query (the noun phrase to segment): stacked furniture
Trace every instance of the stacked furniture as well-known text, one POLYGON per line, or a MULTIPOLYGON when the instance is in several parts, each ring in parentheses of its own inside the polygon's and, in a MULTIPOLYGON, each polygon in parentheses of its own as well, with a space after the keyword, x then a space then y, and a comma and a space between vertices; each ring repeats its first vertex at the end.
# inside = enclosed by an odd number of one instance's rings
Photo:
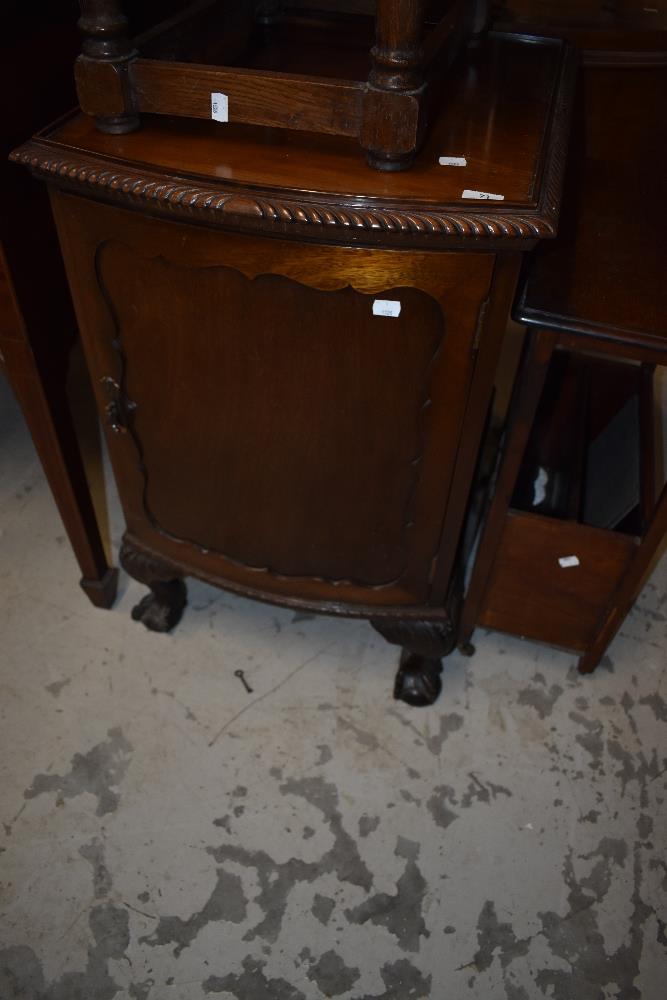
POLYGON ((83 51, 76 68, 79 99, 82 109, 95 116, 99 129, 117 135, 138 129, 142 112, 267 126, 357 138, 371 165, 384 171, 409 168, 425 133, 432 106, 446 70, 464 44, 483 30, 486 18, 486 0, 378 0, 374 2, 344 2, 312 4, 277 0, 194 0, 138 38, 130 41, 120 0, 82 0, 83 51))
MULTIPOLYGON (((69 115, 17 150, 12 157, 48 183, 68 277, 127 524, 120 562, 151 590, 134 615, 153 630, 173 628, 186 603, 184 577, 189 574, 245 595, 298 608, 367 618, 381 634, 404 649, 395 694, 414 704, 432 703, 440 688, 441 657, 455 646, 466 552, 462 529, 493 389, 494 376, 523 254, 556 234, 574 78, 572 59, 563 43, 494 34, 461 47, 434 99, 429 129, 416 128, 410 146, 364 145, 371 157, 412 169, 387 173, 368 169, 354 134, 302 128, 304 120, 252 124, 248 115, 236 121, 229 82, 229 121, 209 120, 219 75, 207 97, 207 120, 142 104, 146 75, 123 36, 117 3, 87 4, 87 58, 110 64, 94 72, 115 74, 126 103, 69 115)), ((347 31, 332 29, 327 60, 292 45, 292 32, 272 33, 272 43, 324 73, 335 62, 338 79, 356 79, 360 56, 347 31)), ((406 4, 378 4, 378 39, 391 23, 399 34, 407 22, 394 20, 406 4)), ((183 76, 185 93, 200 93, 202 69, 183 76)), ((179 71, 152 66, 152 81, 179 71)), ((90 90, 78 66, 82 100, 90 90)), ((399 63, 406 48, 389 46, 399 63)), ((373 76, 363 94, 380 85, 373 76)))

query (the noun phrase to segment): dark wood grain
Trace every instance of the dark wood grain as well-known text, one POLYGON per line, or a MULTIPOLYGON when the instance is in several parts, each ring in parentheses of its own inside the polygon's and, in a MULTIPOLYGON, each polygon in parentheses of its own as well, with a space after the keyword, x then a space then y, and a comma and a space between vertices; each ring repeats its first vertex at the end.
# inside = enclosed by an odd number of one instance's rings
POLYGON ((583 673, 588 673, 595 669, 608 646, 618 631, 663 551, 665 537, 667 533, 667 484, 662 490, 650 523, 629 567, 620 579, 619 584, 596 624, 595 634, 579 662, 579 670, 583 673))
POLYGON ((99 129, 110 134, 123 134, 139 127, 139 119, 136 113, 129 71, 137 53, 127 34, 128 23, 122 9, 121 0, 81 0, 82 15, 78 23, 83 35, 82 53, 77 62, 77 84, 85 83, 86 77, 90 73, 89 89, 100 95, 100 105, 95 109, 96 124, 99 129))
POLYGON ((538 331, 529 338, 524 348, 523 367, 530 377, 518 379, 507 420, 509 431, 505 442, 502 461, 493 489, 493 495, 485 517, 473 570, 469 581, 461 616, 460 641, 463 644, 469 641, 480 618, 503 530, 506 518, 552 356, 556 338, 553 333, 538 331))
POLYGON ((106 510, 103 493, 97 492, 94 504, 89 482, 101 480, 100 439, 85 373, 76 377, 74 388, 81 402, 87 429, 84 448, 77 413, 68 390, 77 330, 46 192, 25 172, 18 170, 6 160, 11 149, 47 118, 61 113, 75 102, 71 66, 77 47, 76 4, 64 2, 56 7, 37 2, 31 9, 11 9, 4 24, 8 42, 0 66, 0 87, 8 97, 3 110, 3 134, 0 143, 0 179, 4 199, 0 215, 0 357, 4 371, 20 405, 80 569, 82 587, 94 606, 110 607, 116 594, 117 571, 110 566, 106 543, 106 510))
POLYGON ((134 614, 150 628, 172 628, 185 603, 181 577, 192 575, 251 597, 336 614, 370 617, 384 631, 409 637, 400 686, 404 700, 436 696, 441 654, 455 642, 461 579, 461 530, 522 250, 555 233, 566 148, 573 76, 571 58, 562 45, 496 38, 481 42, 451 77, 452 89, 411 172, 374 174, 361 163, 355 142, 341 137, 157 116, 129 135, 102 134, 84 114, 67 117, 14 155, 48 181, 66 267, 125 516, 124 562, 152 588, 134 614), (504 193, 501 203, 465 199, 463 188, 504 193), (396 318, 374 314, 375 298, 400 303, 396 318), (466 169, 439 166, 439 155, 466 155, 466 169), (425 657, 417 640, 428 633, 440 641, 425 657))
POLYGON ((562 647, 584 651, 592 643, 597 633, 599 617, 606 609, 609 598, 630 568, 637 542, 629 536, 595 529, 573 522, 547 518, 532 514, 510 511, 506 518, 494 566, 490 574, 479 624, 562 647), (562 568, 557 560, 572 555, 578 556, 580 565, 562 568))
POLYGON ((490 399, 493 391, 493 382, 506 329, 507 319, 520 265, 520 255, 507 253, 499 257, 490 294, 480 310, 477 327, 473 335, 473 343, 476 356, 475 378, 468 398, 457 458, 457 465, 445 517, 443 517, 438 560, 433 569, 431 599, 434 603, 447 600, 452 574, 457 559, 467 560, 469 553, 463 550, 461 533, 466 511, 470 498, 470 471, 476 464, 490 399), (453 540, 461 538, 458 548, 453 545, 453 540), (479 353, 481 343, 485 348, 479 353))
MULTIPOLYGON (((424 75, 425 0, 380 0, 376 6, 375 43, 367 57, 371 61, 368 79, 354 80, 347 63, 356 62, 359 28, 363 36, 369 18, 338 17, 312 10, 307 17, 276 3, 256 10, 259 29, 252 33, 251 10, 240 0, 194 7, 176 19, 167 17, 162 32, 159 26, 144 39, 154 58, 138 58, 139 52, 129 40, 120 0, 83 0, 84 50, 77 63, 77 88, 82 109, 94 116, 99 130, 119 134, 139 127, 139 113, 147 112, 210 119, 212 92, 228 96, 232 121, 358 137, 371 165, 388 172, 410 167, 427 125, 426 82, 424 75), (330 50, 341 42, 334 79, 318 80, 317 51, 325 45, 330 50), (312 68, 295 72, 293 35, 298 35, 296 66, 302 62, 303 54, 311 55, 312 68), (270 62, 280 62, 279 71, 267 69, 257 52, 268 45, 270 62), (320 43, 312 46, 312 36, 319 25, 320 43), (281 53, 281 41, 288 41, 281 53)), ((429 62, 448 66, 467 38, 481 29, 481 5, 475 0, 443 0, 444 15, 430 33, 429 62)))
POLYGON ((165 109, 173 108, 172 114, 192 118, 211 120, 211 93, 219 90, 229 98, 229 121, 338 135, 358 136, 361 122, 363 87, 353 82, 303 78, 295 74, 248 69, 226 69, 161 62, 154 60, 137 60, 133 68, 133 80, 136 106, 140 112, 165 114, 165 109), (184 79, 175 74, 180 67, 184 79))
MULTIPOLYGON (((187 558, 204 570, 280 596, 298 587, 322 601, 385 605, 425 603, 468 397, 479 359, 470 342, 481 306, 490 291, 495 255, 425 254, 284 244, 164 223, 58 195, 55 206, 79 318, 102 407, 109 402, 100 379, 114 377, 135 405, 131 435, 113 435, 110 445, 122 487, 130 531, 149 546, 187 558), (372 316, 374 297, 401 301, 399 319, 372 316)), ((481 357, 496 349, 493 337, 482 343, 481 357)))
POLYGON ((487 238, 502 247, 508 241, 528 241, 555 235, 569 126, 574 68, 558 42, 541 46, 498 37, 478 46, 451 81, 451 90, 412 169, 396 175, 366 170, 352 139, 248 126, 159 118, 147 119, 139 132, 124 136, 108 136, 96 131, 88 117, 80 115, 66 120, 14 153, 15 158, 44 177, 96 197, 175 217, 180 216, 249 231, 333 241, 402 246, 466 246, 487 238), (464 200, 463 188, 504 195, 504 202, 464 200), (440 155, 465 155, 469 166, 444 168, 437 163, 440 155))
POLYGON ((626 71, 595 69, 582 74, 578 95, 578 114, 582 116, 582 135, 573 151, 559 240, 552 248, 543 248, 535 257, 515 309, 517 321, 602 339, 632 348, 636 344, 663 356, 667 350, 667 286, 665 282, 665 234, 667 227, 667 118, 663 112, 667 83, 667 68, 626 71))
MULTIPOLYGON (((580 651, 579 670, 593 671, 631 607, 660 552, 667 527, 667 488, 656 504, 657 469, 652 382, 654 366, 667 362, 665 205, 663 165, 667 148, 667 130, 661 108, 667 82, 667 69, 588 69, 582 73, 578 119, 566 190, 566 209, 559 236, 552 248, 540 247, 529 264, 515 314, 518 320, 529 324, 529 346, 520 375, 494 496, 481 541, 463 613, 462 638, 467 641, 475 622, 580 651), (633 394, 638 400, 639 419, 635 447, 640 490, 638 508, 611 531, 581 523, 582 468, 589 448, 633 394), (530 490, 540 467, 568 486, 566 500, 551 504, 550 518, 511 509, 522 501, 522 476, 530 490), (576 379, 569 390, 566 378, 549 385, 537 409, 539 390, 554 346, 574 353, 571 358, 587 375, 590 397, 584 397, 576 379), (558 556, 577 555, 579 565, 560 568, 558 556), (606 355, 634 363, 624 365, 604 359, 606 355)), ((631 472, 618 466, 616 478, 631 472)))
POLYGON ((636 67, 667 64, 667 11, 657 3, 646 3, 642 0, 616 0, 609 2, 602 0, 501 0, 492 5, 491 21, 498 29, 519 31, 535 35, 565 38, 581 50, 584 64, 592 66, 617 66, 636 67))

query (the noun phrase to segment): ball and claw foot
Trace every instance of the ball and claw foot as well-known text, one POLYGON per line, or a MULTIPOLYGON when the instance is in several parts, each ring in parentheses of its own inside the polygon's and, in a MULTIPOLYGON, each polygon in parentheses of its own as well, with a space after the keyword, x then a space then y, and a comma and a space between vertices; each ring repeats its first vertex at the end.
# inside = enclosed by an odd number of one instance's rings
POLYGON ((476 649, 474 645, 468 641, 459 645, 459 651, 463 656, 467 657, 471 657, 475 655, 476 649))
POLYGON ((394 698, 415 707, 431 705, 435 702, 441 692, 442 686, 441 678, 442 664, 440 659, 420 655, 403 650, 399 667, 394 686, 394 698))
POLYGON ((181 618, 187 602, 187 595, 186 586, 183 580, 177 578, 167 582, 159 582, 152 585, 151 590, 132 610, 131 615, 133 620, 142 622, 147 629, 157 632, 169 632, 177 625, 181 618))

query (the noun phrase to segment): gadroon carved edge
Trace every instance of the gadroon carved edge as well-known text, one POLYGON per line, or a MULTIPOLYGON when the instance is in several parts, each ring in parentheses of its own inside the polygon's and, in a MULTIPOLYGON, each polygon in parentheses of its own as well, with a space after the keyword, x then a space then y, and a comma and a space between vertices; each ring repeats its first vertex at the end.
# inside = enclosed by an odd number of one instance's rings
POLYGON ((71 190, 85 190, 92 196, 130 206, 143 205, 160 213, 190 217, 226 226, 280 223, 281 228, 293 226, 300 231, 317 229, 345 233, 392 233, 417 236, 455 238, 532 239, 554 237, 565 154, 553 155, 540 204, 537 209, 494 211, 477 211, 425 207, 401 208, 334 204, 314 197, 309 200, 235 188, 205 185, 192 180, 124 166, 105 159, 67 150, 66 154, 40 139, 33 139, 10 154, 11 161, 25 165, 36 175, 71 190))
POLYGON ((196 180, 137 169, 109 159, 72 150, 64 151, 46 139, 34 138, 12 152, 9 159, 26 166, 37 175, 74 190, 87 189, 94 197, 136 206, 140 203, 156 212, 189 217, 229 227, 256 227, 278 224, 285 235, 294 226, 294 234, 313 235, 316 230, 328 230, 332 238, 355 232, 357 236, 389 233, 421 239, 538 239, 555 237, 561 197, 576 75, 576 60, 571 49, 563 58, 559 83, 554 92, 558 97, 548 135, 545 171, 539 189, 535 208, 507 207, 496 212, 487 201, 478 210, 423 205, 382 207, 375 204, 355 205, 346 202, 343 195, 337 204, 325 195, 306 198, 274 192, 259 193, 253 189, 205 185, 196 180))

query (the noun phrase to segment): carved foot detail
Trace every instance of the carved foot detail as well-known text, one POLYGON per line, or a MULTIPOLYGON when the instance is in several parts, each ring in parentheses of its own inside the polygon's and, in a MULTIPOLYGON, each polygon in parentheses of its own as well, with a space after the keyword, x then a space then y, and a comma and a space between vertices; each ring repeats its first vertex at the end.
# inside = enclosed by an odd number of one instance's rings
POLYGON ((395 680, 394 697, 413 706, 423 706, 433 704, 441 692, 442 657, 449 655, 456 648, 461 601, 460 573, 456 573, 446 607, 446 615, 434 620, 425 620, 417 618, 386 617, 370 619, 370 625, 388 641, 403 646, 399 669, 395 680))
POLYGON ((401 700, 412 706, 424 706, 433 704, 441 692, 442 657, 447 655, 454 649, 456 642, 456 629, 450 621, 423 621, 412 619, 372 619, 371 624, 384 638, 403 647, 400 663, 394 686, 394 698, 401 700))
POLYGON ((130 538, 124 536, 120 553, 120 562, 125 571, 135 579, 149 587, 151 591, 132 610, 132 620, 141 621, 150 631, 167 632, 174 628, 180 620, 187 602, 187 589, 176 568, 149 552, 136 546, 130 538))
POLYGON ((177 625, 181 618, 187 602, 187 593, 185 583, 180 579, 175 579, 169 582, 153 584, 149 593, 132 609, 131 615, 133 620, 142 622, 147 629, 157 632, 169 632, 177 625))
POLYGON ((442 666, 440 659, 423 656, 404 650, 401 657, 400 667, 396 676, 394 687, 394 698, 403 701, 412 706, 423 706, 432 705, 438 697, 442 688, 441 676, 442 666))
POLYGON ((388 642, 400 645, 410 652, 427 659, 438 659, 451 653, 455 647, 457 638, 455 625, 447 619, 436 621, 425 621, 416 619, 384 618, 370 619, 371 626, 382 635, 388 642))

